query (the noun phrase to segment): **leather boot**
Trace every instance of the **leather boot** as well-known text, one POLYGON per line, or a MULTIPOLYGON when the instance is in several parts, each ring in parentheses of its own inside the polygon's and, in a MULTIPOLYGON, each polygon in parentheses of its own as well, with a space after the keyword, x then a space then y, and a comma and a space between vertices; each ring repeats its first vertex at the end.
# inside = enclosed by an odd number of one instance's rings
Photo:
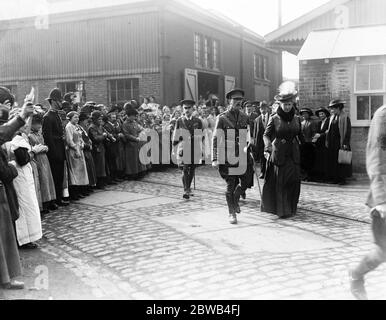
POLYGON ((240 197, 242 193, 243 193, 240 185, 237 185, 237 186, 234 192, 234 204, 236 214, 241 212, 239 204, 240 197))
POLYGON ((237 224, 237 220, 235 211, 234 202, 233 196, 231 195, 226 194, 226 198, 229 212, 229 222, 232 224, 237 224))

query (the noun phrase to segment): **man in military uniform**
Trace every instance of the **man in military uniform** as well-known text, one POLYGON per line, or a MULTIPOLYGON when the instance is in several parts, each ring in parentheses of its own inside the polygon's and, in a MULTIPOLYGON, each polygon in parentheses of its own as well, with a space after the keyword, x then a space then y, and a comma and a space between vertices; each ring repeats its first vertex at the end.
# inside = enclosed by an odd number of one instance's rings
POLYGON ((62 108, 62 93, 57 87, 50 92, 48 99, 46 99, 50 105, 49 111, 44 115, 42 129, 44 140, 48 148, 47 156, 50 163, 52 174, 54 181, 56 193, 56 204, 60 206, 66 206, 70 203, 63 201, 63 190, 65 163, 66 158, 65 153, 64 128, 59 113, 62 108))
POLYGON ((218 116, 216 122, 212 143, 212 167, 219 167, 219 172, 221 176, 227 183, 226 197, 229 213, 229 222, 232 224, 237 224, 237 220, 236 213, 240 213, 239 201, 240 197, 245 191, 247 187, 246 171, 247 167, 247 155, 243 156, 246 151, 247 142, 246 141, 246 135, 248 124, 248 116, 241 112, 242 102, 245 92, 241 89, 235 89, 227 93, 226 97, 229 102, 229 106, 228 110, 218 116), (238 159, 236 163, 232 163, 234 159, 238 159), (220 153, 225 151, 225 155, 220 153))
POLYGON ((203 128, 202 121, 198 118, 192 116, 193 112, 193 106, 195 105, 195 101, 191 100, 182 100, 180 104, 183 107, 184 115, 177 120, 174 132, 173 133, 173 146, 177 149, 176 153, 178 164, 182 172, 182 179, 184 190, 183 198, 188 199, 192 196, 191 185, 195 172, 196 166, 201 158, 202 150, 197 150, 197 147, 202 148, 202 130, 203 128), (201 130, 201 133, 196 131, 194 130, 201 130), (188 155, 190 150, 190 156, 188 155))

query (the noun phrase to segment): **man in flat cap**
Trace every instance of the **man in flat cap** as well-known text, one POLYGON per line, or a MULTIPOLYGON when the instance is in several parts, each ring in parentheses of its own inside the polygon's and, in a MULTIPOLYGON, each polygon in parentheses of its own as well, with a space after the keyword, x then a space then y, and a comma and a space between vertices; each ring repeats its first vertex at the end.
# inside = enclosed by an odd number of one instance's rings
POLYGON ((173 146, 177 148, 176 153, 178 165, 182 171, 182 180, 184 189, 183 198, 188 200, 193 194, 191 190, 191 185, 195 172, 196 166, 202 158, 202 133, 203 125, 200 119, 196 117, 193 117, 193 108, 195 104, 195 100, 182 100, 180 103, 183 109, 184 115, 177 120, 173 134, 173 146))
POLYGON ((61 92, 58 88, 54 88, 50 93, 48 98, 46 99, 50 105, 49 111, 44 115, 42 127, 42 131, 44 139, 48 148, 47 156, 50 164, 54 181, 56 194, 56 204, 59 206, 64 206, 68 205, 68 202, 63 201, 63 193, 65 162, 65 154, 64 129, 59 112, 62 108, 62 96, 61 92))
POLYGON ((245 192, 247 183, 246 177, 247 163, 247 158, 246 149, 247 145, 246 138, 247 140, 248 116, 241 112, 242 102, 244 98, 244 91, 241 89, 234 89, 227 93, 226 97, 229 102, 229 106, 228 110, 218 116, 216 120, 215 129, 213 134, 212 147, 212 167, 219 167, 219 172, 221 176, 227 183, 226 198, 229 214, 229 222, 232 224, 237 224, 237 220, 236 213, 240 213, 239 200, 241 195, 245 192))

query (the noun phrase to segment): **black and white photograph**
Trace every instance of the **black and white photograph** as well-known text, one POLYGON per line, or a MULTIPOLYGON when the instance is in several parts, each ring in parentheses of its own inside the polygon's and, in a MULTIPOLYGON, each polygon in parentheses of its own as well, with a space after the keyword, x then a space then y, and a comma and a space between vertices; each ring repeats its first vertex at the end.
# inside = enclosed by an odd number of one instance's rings
POLYGON ((243 314, 242 301, 285 300, 386 300, 386 151, 386 0, 0 0, 0 300, 117 300, 145 302, 142 316, 180 318, 189 313, 191 317, 220 316, 236 318, 243 314), (202 301, 187 308, 174 305, 172 301, 202 301))

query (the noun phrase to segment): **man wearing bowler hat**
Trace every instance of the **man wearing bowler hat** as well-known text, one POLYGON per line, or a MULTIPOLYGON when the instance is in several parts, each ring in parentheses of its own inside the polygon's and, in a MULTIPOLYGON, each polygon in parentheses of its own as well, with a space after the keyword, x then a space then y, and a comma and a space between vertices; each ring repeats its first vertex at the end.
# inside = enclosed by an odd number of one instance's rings
POLYGON ((201 151, 202 137, 202 132, 203 126, 201 120, 192 116, 193 112, 193 108, 195 104, 195 100, 182 100, 180 103, 183 109, 184 115, 177 120, 172 140, 173 142, 173 146, 177 149, 176 154, 179 167, 182 171, 182 180, 184 189, 183 198, 188 200, 193 194, 191 190, 191 185, 195 172, 195 168, 201 158, 202 150, 201 151), (200 149, 196 149, 199 145, 200 149))
POLYGON ((63 193, 63 188, 65 164, 65 153, 64 130, 62 122, 59 113, 62 107, 62 93, 58 88, 54 88, 50 93, 48 98, 46 99, 50 105, 49 111, 44 115, 42 127, 42 131, 44 139, 48 148, 47 156, 50 163, 55 186, 56 196, 56 204, 59 206, 65 206, 69 203, 62 200, 63 193))
POLYGON ((242 152, 246 152, 247 147, 246 134, 249 119, 247 115, 241 112, 242 102, 244 98, 244 90, 240 89, 233 89, 225 95, 229 102, 229 106, 228 110, 218 116, 216 120, 215 129, 213 134, 212 147, 212 167, 219 167, 219 172, 221 176, 227 183, 226 198, 229 214, 229 222, 232 224, 237 224, 237 220, 236 213, 240 213, 239 200, 241 195, 246 191, 247 187, 246 171, 247 167, 247 155, 244 157, 240 156, 242 152), (241 135, 241 138, 246 140, 240 142, 240 130, 245 130, 245 136, 241 135))

